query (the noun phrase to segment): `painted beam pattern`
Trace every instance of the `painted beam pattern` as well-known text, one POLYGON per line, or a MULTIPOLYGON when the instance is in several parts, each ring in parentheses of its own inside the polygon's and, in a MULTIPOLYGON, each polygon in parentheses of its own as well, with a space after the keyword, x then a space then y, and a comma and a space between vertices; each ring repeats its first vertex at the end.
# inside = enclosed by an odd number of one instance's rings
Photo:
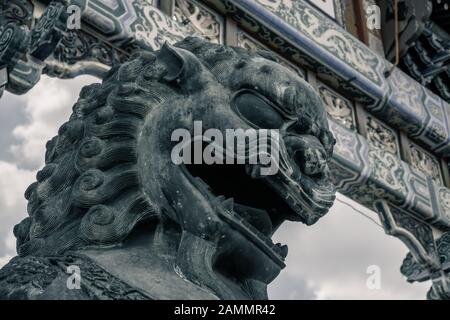
POLYGON ((388 151, 371 145, 365 138, 354 131, 350 130, 330 119, 329 125, 337 140, 332 162, 330 168, 333 176, 333 180, 339 191, 369 208, 373 208, 373 203, 378 199, 382 199, 393 205, 406 211, 411 215, 445 230, 450 227, 450 190, 437 184, 433 180, 417 170, 412 169, 409 165, 388 151))
POLYGON ((205 0, 222 12, 232 15, 238 23, 287 57, 304 65, 317 72, 319 77, 334 87, 354 97, 370 111, 395 128, 402 128, 412 139, 422 143, 432 152, 444 156, 450 156, 450 105, 397 68, 387 79, 384 73, 391 68, 391 64, 344 30, 336 23, 304 1, 260 0, 205 0))
POLYGON ((174 42, 181 40, 185 35, 186 28, 163 13, 153 6, 153 0, 135 0, 131 1, 113 0, 92 0, 87 1, 83 12, 83 21, 93 29, 97 34, 101 35, 107 40, 120 48, 128 46, 132 43, 143 48, 159 49, 165 41, 174 42))
POLYGON ((51 57, 45 60, 47 65, 45 71, 47 75, 63 78, 72 78, 81 74, 89 74, 100 77, 114 64, 127 59, 127 54, 137 49, 143 49, 158 50, 166 41, 172 44, 182 39, 188 35, 200 35, 198 30, 203 28, 202 36, 214 42, 222 43, 224 35, 223 18, 210 12, 200 3, 191 4, 185 0, 179 0, 180 5, 175 8, 174 17, 169 17, 155 7, 156 0, 133 0, 129 1, 117 0, 71 0, 82 9, 82 30, 71 30, 65 32, 59 45, 51 57))

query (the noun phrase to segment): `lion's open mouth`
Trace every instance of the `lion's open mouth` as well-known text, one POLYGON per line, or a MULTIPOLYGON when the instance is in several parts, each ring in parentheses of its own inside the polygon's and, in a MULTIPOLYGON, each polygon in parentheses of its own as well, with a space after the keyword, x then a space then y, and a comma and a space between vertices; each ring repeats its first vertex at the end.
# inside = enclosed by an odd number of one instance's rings
POLYGON ((261 232, 265 235, 270 237, 276 229, 285 219, 281 213, 291 210, 280 197, 275 194, 274 191, 259 179, 253 179, 246 173, 251 169, 251 165, 187 165, 189 172, 194 176, 201 178, 209 187, 216 197, 221 198, 226 206, 240 215, 261 232))
MULTIPOLYGON (((298 195, 297 189, 294 195, 290 186, 278 176, 258 176, 255 172, 259 169, 257 165, 204 165, 185 165, 189 174, 206 184, 210 193, 226 211, 238 217, 238 220, 243 220, 248 228, 243 228, 244 232, 254 233, 251 235, 260 239, 265 251, 271 251, 283 260, 287 255, 287 246, 272 242, 271 237, 280 225, 286 220, 302 220, 308 224, 313 222, 301 218, 308 216, 313 205, 311 198, 306 193, 298 195), (302 198, 301 203, 296 199, 302 198)), ((330 194, 328 202, 332 203, 334 196, 330 194)), ((328 205, 322 209, 325 213, 329 207, 328 205)), ((319 218, 311 218, 316 220, 319 218)))

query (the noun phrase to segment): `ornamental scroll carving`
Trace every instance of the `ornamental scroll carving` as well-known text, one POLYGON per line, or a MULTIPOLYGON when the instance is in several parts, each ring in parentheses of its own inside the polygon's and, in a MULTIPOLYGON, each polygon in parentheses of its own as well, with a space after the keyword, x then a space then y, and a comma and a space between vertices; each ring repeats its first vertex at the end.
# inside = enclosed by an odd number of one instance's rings
POLYGON ((320 84, 318 88, 319 93, 325 103, 326 110, 330 117, 334 119, 340 123, 345 127, 351 130, 356 131, 355 118, 355 113, 352 105, 350 101, 342 97, 335 92, 324 85, 320 84))
POLYGON ((442 176, 441 176, 439 163, 436 158, 415 144, 411 142, 410 145, 411 163, 412 167, 418 170, 428 176, 429 176, 437 182, 442 182, 442 176))
POLYGON ((224 29, 225 25, 223 17, 193 0, 176 0, 176 5, 174 14, 177 21, 186 26, 191 33, 200 35, 213 43, 218 43, 220 44, 224 42, 224 29))
POLYGON ((399 157, 399 152, 397 136, 395 132, 391 129, 379 121, 375 118, 369 115, 366 119, 366 126, 367 138, 369 142, 372 146, 376 148, 383 149, 387 152, 399 157))

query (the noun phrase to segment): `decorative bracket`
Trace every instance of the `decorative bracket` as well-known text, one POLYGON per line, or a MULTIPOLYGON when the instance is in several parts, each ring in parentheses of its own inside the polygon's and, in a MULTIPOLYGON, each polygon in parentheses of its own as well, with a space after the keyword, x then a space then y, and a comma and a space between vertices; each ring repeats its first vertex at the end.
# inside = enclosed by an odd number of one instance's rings
POLYGON ((449 250, 450 237, 450 233, 445 234, 435 241, 432 227, 403 211, 394 207, 390 207, 385 200, 378 200, 374 202, 374 206, 378 214, 386 234, 394 236, 400 239, 408 248, 410 252, 405 259, 401 268, 401 272, 406 276, 408 282, 422 282, 428 280, 432 280, 432 286, 426 297, 432 300, 450 299, 450 275, 448 272, 450 268, 450 264, 448 260, 449 250))

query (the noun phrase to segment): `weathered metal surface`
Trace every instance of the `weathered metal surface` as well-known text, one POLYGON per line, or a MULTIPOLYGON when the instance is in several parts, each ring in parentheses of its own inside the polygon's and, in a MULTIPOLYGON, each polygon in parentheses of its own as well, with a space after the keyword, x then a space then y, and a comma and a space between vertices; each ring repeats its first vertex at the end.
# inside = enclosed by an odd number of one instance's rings
MULTIPOLYGON (((391 68, 389 63, 353 37, 334 22, 303 1, 232 0, 178 1, 174 20, 153 7, 150 0, 135 0, 131 1, 111 0, 73 1, 82 8, 83 30, 67 31, 54 20, 52 6, 62 8, 58 1, 53 3, 34 26, 30 23, 30 8, 27 1, 14 0, 13 4, 20 3, 26 14, 20 19, 2 15, 2 24, 13 30, 14 37, 6 37, 0 52, 2 79, 0 86, 14 93, 24 93, 37 82, 42 71, 50 75, 65 78, 87 73, 103 77, 111 67, 128 60, 130 53, 139 49, 158 50, 164 42, 173 43, 190 34, 198 34, 220 44, 223 40, 223 17, 203 5, 206 3, 234 18, 239 26, 291 61, 282 58, 280 62, 302 77, 303 71, 291 62, 296 62, 315 71, 320 79, 332 87, 352 97, 363 105, 371 114, 364 123, 367 139, 356 133, 354 107, 325 88, 317 87, 328 106, 328 110, 343 126, 330 119, 330 127, 337 140, 334 156, 330 164, 333 180, 338 190, 370 208, 376 200, 385 199, 401 219, 394 220, 402 229, 414 216, 422 227, 445 231, 450 227, 450 190, 440 184, 441 178, 431 155, 418 147, 414 147, 412 167, 400 160, 398 138, 392 128, 404 130, 410 137, 437 155, 450 155, 450 105, 438 96, 432 93, 397 68, 386 79, 385 72, 391 68), (429 178, 418 170, 430 173, 429 178), (392 129, 378 120, 383 119, 392 129)), ((237 40, 239 45, 257 50, 259 45, 243 30, 237 40)), ((430 294, 430 298, 445 297, 446 287, 443 275, 430 294)), ((424 242, 429 232, 413 234, 418 244, 424 242)), ((3 27, 0 32, 8 35, 7 28, 3 27)))
POLYGON ((82 265, 87 277, 83 282, 83 294, 92 298, 163 299, 186 297, 201 299, 267 299, 266 287, 283 269, 288 247, 272 243, 271 236, 284 221, 298 221, 311 225, 327 213, 335 198, 335 188, 331 181, 327 165, 331 160, 335 141, 329 129, 325 109, 319 96, 307 82, 264 55, 208 42, 199 38, 187 38, 174 46, 166 44, 157 52, 145 51, 117 67, 104 78, 102 84, 94 84, 83 88, 69 121, 62 125, 57 136, 48 142, 44 168, 36 175, 37 181, 26 190, 29 216, 14 228, 19 256, 0 272, 0 298, 23 298, 34 299, 67 297, 68 287, 55 297, 54 287, 60 287, 60 270, 48 260, 67 261, 74 250, 88 259, 72 259, 82 265), (177 144, 172 138, 177 129, 195 133, 196 121, 201 121, 204 132, 214 130, 226 137, 227 130, 277 130, 279 137, 276 147, 279 157, 278 169, 271 175, 262 175, 259 164, 176 164, 171 156, 177 144), (110 291, 105 282, 113 284, 116 289, 110 291), (17 276, 23 276, 23 282, 16 281, 17 276))

